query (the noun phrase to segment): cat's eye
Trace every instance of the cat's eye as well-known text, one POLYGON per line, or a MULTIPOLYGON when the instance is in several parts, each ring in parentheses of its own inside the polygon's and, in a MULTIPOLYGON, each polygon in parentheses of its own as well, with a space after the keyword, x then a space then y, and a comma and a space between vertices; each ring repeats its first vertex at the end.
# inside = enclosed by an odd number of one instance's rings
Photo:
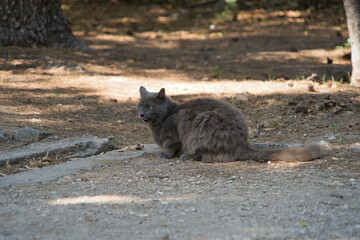
POLYGON ((150 105, 146 107, 150 110, 154 109, 153 108, 153 106, 150 106, 150 105))

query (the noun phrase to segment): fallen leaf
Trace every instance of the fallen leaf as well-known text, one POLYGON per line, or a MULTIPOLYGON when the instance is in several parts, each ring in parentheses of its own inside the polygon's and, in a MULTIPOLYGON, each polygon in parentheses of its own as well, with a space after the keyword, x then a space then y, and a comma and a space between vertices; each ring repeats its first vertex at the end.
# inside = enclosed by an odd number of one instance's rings
POLYGON ((138 144, 137 144, 135 148, 135 150, 142 150, 144 147, 144 145, 138 144))
POLYGON ((145 147, 143 146, 145 145, 139 144, 135 145, 130 145, 118 150, 117 151, 117 152, 121 152, 133 150, 141 150, 145 147))
POLYGON ((299 224, 303 227, 309 226, 308 225, 308 223, 304 222, 302 222, 299 224))

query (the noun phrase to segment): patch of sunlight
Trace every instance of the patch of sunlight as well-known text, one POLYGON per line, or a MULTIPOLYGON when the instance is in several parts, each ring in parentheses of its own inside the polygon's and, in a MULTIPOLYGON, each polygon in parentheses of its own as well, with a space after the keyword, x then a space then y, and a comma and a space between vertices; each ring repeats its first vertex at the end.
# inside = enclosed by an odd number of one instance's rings
POLYGON ((117 76, 119 77, 110 77, 109 76, 108 81, 115 82, 120 82, 122 83, 131 81, 131 78, 123 77, 117 76))
POLYGON ((81 196, 77 197, 61 198, 54 200, 51 201, 47 204, 52 205, 61 205, 80 204, 84 203, 89 204, 123 204, 135 202, 142 202, 146 200, 146 199, 128 196, 108 195, 100 195, 96 196, 81 196))
POLYGON ((119 43, 128 42, 135 42, 136 40, 136 38, 132 36, 120 36, 120 37, 116 35, 112 35, 104 34, 103 35, 99 34, 94 37, 98 40, 101 40, 111 42, 121 42, 119 43))
POLYGON ((169 202, 174 201, 174 202, 183 201, 189 201, 197 199, 197 195, 189 194, 191 195, 176 196, 172 197, 152 198, 143 198, 132 196, 111 195, 107 195, 87 196, 87 195, 75 197, 61 198, 49 201, 47 205, 64 205, 85 204, 122 204, 137 203, 141 203, 156 200, 161 201, 159 202, 165 201, 169 202))
POLYGON ((139 99, 139 87, 142 86, 146 87, 150 91, 154 92, 158 91, 162 88, 165 88, 168 95, 175 95, 208 94, 238 94, 242 93, 259 94, 286 93, 289 94, 295 92, 307 92, 308 87, 307 82, 303 81, 296 82, 296 86, 292 87, 289 87, 286 82, 275 81, 271 82, 267 81, 248 80, 244 81, 227 80, 215 81, 195 81, 180 74, 173 73, 169 73, 166 79, 113 76, 109 77, 105 76, 93 76, 95 77, 82 76, 77 79, 79 85, 83 84, 89 86, 97 92, 95 93, 106 98, 115 98, 119 101, 126 101, 130 98, 134 100, 139 99))

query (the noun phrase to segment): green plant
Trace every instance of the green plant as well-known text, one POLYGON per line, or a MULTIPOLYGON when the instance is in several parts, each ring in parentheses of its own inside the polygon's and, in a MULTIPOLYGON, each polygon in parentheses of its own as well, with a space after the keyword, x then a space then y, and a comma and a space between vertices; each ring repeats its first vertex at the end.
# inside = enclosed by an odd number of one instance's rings
POLYGON ((302 222, 299 224, 303 227, 307 227, 308 225, 308 223, 306 222, 302 222))
POLYGON ((331 126, 330 127, 334 134, 337 132, 338 128, 338 124, 334 123, 329 125, 331 126))
POLYGON ((299 74, 295 76, 296 79, 301 80, 305 80, 306 78, 307 77, 303 74, 299 74))
POLYGON ((237 16, 236 16, 238 8, 238 5, 237 0, 225 0, 225 7, 224 11, 221 12, 216 14, 216 18, 220 19, 226 22, 235 21, 236 21, 237 16), (232 18, 231 16, 232 14, 232 18))
POLYGON ((211 70, 211 76, 209 77, 213 78, 217 78, 219 79, 222 73, 222 71, 219 66, 214 66, 211 70))
POLYGON ((275 80, 275 76, 270 76, 272 75, 268 74, 268 81, 274 81, 275 80))
POLYGON ((338 143, 341 144, 343 143, 343 138, 341 137, 338 139, 338 143))
POLYGON ((347 48, 351 48, 351 43, 350 38, 347 38, 346 42, 344 43, 344 47, 347 48))
POLYGON ((231 20, 230 16, 231 12, 229 10, 225 10, 220 13, 217 13, 215 14, 216 18, 222 20, 226 22, 230 22, 231 20))
POLYGON ((350 48, 351 46, 351 42, 349 37, 343 44, 343 45, 336 46, 335 48, 338 49, 350 48))

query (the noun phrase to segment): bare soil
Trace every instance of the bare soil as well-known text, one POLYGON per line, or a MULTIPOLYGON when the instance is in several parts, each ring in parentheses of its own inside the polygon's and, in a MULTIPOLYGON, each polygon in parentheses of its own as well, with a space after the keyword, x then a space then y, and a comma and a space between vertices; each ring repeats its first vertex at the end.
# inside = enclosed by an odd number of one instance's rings
MULTIPOLYGON (((359 160, 352 157, 356 152, 341 148, 335 158, 328 156, 314 161, 302 163, 261 163, 250 161, 211 164, 193 161, 181 161, 177 159, 161 159, 150 153, 139 157, 121 159, 122 152, 117 157, 112 153, 113 159, 99 156, 95 168, 79 171, 75 174, 66 175, 55 181, 15 185, 0 189, 0 214, 1 218, 0 239, 166 239, 359 239, 360 233, 360 188, 359 160)), ((33 175, 46 173, 33 171, 33 175)))
MULTIPOLYGON (((252 131, 261 128, 260 134, 250 141, 258 142, 279 141, 306 142, 323 139, 335 134, 339 143, 351 143, 355 140, 344 140, 343 135, 357 135, 359 131, 359 89, 347 87, 348 74, 351 70, 350 61, 342 57, 351 51, 345 48, 337 49, 346 42, 347 32, 344 17, 337 8, 315 13, 287 10, 257 9, 239 12, 237 22, 228 22, 214 16, 213 8, 179 9, 168 9, 158 6, 136 6, 111 3, 105 4, 86 4, 65 2, 64 10, 72 22, 75 35, 98 53, 93 54, 61 49, 36 48, 28 49, 15 47, 0 48, 1 76, 0 82, 1 100, 0 130, 7 131, 27 126, 51 132, 60 137, 91 135, 111 138, 117 148, 139 143, 152 143, 147 127, 137 119, 135 107, 138 96, 138 89, 141 84, 154 91, 165 87, 169 95, 179 102, 198 97, 212 97, 223 100, 238 107, 244 114, 252 131), (314 73, 318 75, 308 81, 303 80, 314 73), (212 24, 216 27, 213 31, 208 27, 212 24), (332 64, 328 64, 328 58, 332 59, 332 64), (245 95, 245 100, 237 95, 245 95)), ((2 173, 7 174, 55 163, 62 157, 58 156, 45 160, 37 159, 3 169, 2 173)), ((0 150, 23 145, 19 143, 1 141, 0 150)))
MULTIPOLYGON (((343 46, 348 36, 344 17, 338 9, 329 9, 321 12, 263 9, 240 11, 237 22, 227 22, 214 16, 212 8, 190 9, 168 9, 157 6, 129 6, 110 1, 108 5, 64 2, 64 11, 72 22, 75 35, 98 53, 85 53, 61 49, 0 47, 0 130, 9 131, 27 126, 53 133, 60 137, 91 135, 109 138, 119 148, 140 143, 152 143, 149 128, 137 118, 136 107, 139 86, 143 85, 154 92, 165 86, 167 94, 179 103, 198 97, 211 97, 222 100, 239 108, 247 121, 250 129, 250 142, 280 142, 303 143, 325 140, 331 144, 323 158, 307 163, 277 163, 261 164, 250 161, 221 164, 208 164, 196 162, 183 162, 176 159, 166 160, 150 155, 123 162, 113 161, 90 171, 83 171, 55 182, 3 188, 1 218, 1 238, 8 239, 54 238, 73 239, 111 239, 121 236, 125 239, 310 239, 357 239, 360 235, 359 209, 360 155, 360 89, 347 85, 348 74, 351 70, 350 61, 342 57, 351 50, 335 46, 343 46), (308 79, 314 72, 318 76, 308 79), (213 23, 215 30, 208 28, 213 23)), ((60 156, 50 156, 45 159, 29 159, 19 164, 3 166, 0 170, 2 176, 68 161, 60 156)), ((1 141, 0 150, 21 146, 25 143, 1 141)))

